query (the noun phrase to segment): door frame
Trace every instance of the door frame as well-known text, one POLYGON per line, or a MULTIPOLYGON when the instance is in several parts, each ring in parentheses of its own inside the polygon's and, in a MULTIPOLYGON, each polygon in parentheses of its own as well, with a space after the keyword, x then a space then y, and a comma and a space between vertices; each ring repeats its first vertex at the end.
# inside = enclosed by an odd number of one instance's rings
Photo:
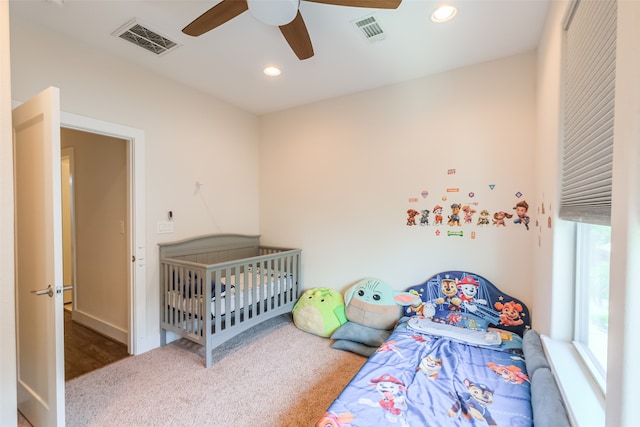
MULTIPOLYGON (((63 268, 63 286, 72 286, 71 294, 72 296, 72 306, 75 312, 76 292, 76 254, 75 211, 75 193, 74 189, 75 185, 74 168, 75 154, 74 147, 61 148, 61 163, 65 159, 69 159, 69 175, 70 183, 63 182, 63 200, 62 204, 63 218, 63 253, 66 254, 64 244, 67 234, 64 227, 65 213, 65 209, 69 210, 70 223, 68 232, 70 243, 71 273, 71 282, 64 281, 64 273, 66 265, 63 268), (65 203, 64 194, 65 194, 64 187, 66 184, 69 188, 69 198, 68 203, 65 203)), ((65 296, 66 289, 63 293, 63 306, 66 305, 65 296)), ((62 137, 61 142, 62 145, 62 137)))
POLYGON ((145 195, 145 134, 143 130, 69 113, 61 112, 60 123, 61 127, 71 129, 123 139, 129 142, 127 152, 128 178, 128 221, 130 225, 130 243, 129 247, 132 255, 132 260, 129 272, 129 332, 128 353, 135 355, 140 354, 150 349, 145 341, 146 299, 146 280, 145 195))

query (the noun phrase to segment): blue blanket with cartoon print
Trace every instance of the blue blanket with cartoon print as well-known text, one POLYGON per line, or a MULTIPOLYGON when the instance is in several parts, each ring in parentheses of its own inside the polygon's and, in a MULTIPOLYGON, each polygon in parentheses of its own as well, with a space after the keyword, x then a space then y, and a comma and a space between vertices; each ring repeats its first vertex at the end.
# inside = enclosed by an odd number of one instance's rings
POLYGON ((472 345, 440 336, 432 336, 408 326, 408 318, 403 318, 391 335, 375 352, 332 404, 316 426, 335 425, 357 427, 397 426, 401 427, 450 426, 476 427, 481 426, 533 426, 531 403, 530 384, 522 354, 522 338, 514 332, 501 330, 502 344, 489 346, 472 345))

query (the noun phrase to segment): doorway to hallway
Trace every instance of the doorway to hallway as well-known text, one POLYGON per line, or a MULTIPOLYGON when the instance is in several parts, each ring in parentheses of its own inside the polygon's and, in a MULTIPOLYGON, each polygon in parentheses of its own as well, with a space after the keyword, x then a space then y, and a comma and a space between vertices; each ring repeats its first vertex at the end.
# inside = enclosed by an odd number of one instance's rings
POLYGON ((62 215, 63 223, 63 271, 65 290, 65 380, 70 379, 98 368, 128 355, 129 320, 130 316, 129 291, 129 272, 131 260, 128 207, 130 175, 127 162, 128 140, 62 127, 61 132, 62 215))

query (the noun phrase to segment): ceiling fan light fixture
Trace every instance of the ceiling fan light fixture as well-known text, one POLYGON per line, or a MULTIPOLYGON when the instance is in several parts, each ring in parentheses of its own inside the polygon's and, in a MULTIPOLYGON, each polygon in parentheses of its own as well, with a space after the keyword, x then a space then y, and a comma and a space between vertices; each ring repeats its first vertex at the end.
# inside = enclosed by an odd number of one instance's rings
POLYGON ((296 17, 299 8, 300 0, 247 0, 249 10, 256 19, 268 25, 276 26, 280 26, 288 24, 296 17))
POLYGON ((456 16, 457 12, 457 8, 451 5, 443 4, 436 9, 431 16, 431 20, 436 23, 441 23, 446 22, 450 20, 456 16))
POLYGON ((267 66, 263 71, 264 74, 270 77, 276 77, 280 75, 281 75, 281 71, 278 67, 272 66, 267 66))

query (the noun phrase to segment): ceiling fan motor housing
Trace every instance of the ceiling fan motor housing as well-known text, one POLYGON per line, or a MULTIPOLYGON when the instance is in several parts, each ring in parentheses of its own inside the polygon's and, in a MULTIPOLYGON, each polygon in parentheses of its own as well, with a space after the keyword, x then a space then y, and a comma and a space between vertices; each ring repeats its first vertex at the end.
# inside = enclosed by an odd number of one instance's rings
POLYGON ((285 25, 291 22, 296 16, 299 8, 300 0, 247 0, 249 10, 256 19, 268 25, 277 26, 285 25))

